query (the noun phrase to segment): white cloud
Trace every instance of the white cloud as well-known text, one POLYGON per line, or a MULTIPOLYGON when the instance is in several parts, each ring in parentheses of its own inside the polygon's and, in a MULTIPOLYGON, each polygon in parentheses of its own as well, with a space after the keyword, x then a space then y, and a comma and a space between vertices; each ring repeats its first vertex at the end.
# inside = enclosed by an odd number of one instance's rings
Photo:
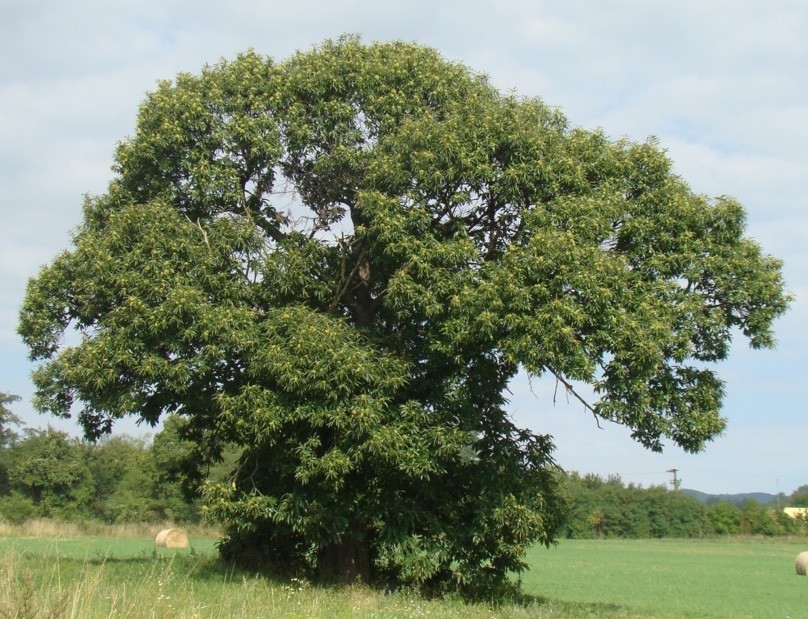
POLYGON ((666 148, 677 172, 688 182, 693 190, 713 196, 728 194, 736 197, 751 211, 751 219, 762 221, 797 216, 805 211, 802 191, 808 171, 808 161, 784 155, 779 157, 763 152, 728 152, 706 142, 696 142, 669 135, 661 138, 661 145, 666 148))

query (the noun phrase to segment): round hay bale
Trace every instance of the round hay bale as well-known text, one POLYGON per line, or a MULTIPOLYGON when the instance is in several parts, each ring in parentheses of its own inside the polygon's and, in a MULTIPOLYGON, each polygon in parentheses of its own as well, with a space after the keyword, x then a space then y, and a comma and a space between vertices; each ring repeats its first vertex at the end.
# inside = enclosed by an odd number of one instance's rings
POLYGON ((156 547, 177 548, 184 548, 188 547, 188 538, 186 534, 182 529, 174 528, 160 531, 156 537, 155 541, 156 547))
POLYGON ((795 566, 797 575, 805 575, 808 570, 808 551, 800 553, 797 557, 795 566))

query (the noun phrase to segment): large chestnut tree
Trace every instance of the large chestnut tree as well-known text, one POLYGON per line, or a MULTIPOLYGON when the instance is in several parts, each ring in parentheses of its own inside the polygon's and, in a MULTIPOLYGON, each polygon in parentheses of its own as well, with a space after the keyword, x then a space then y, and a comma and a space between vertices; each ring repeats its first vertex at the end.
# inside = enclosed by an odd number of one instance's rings
POLYGON ((720 413, 723 385, 712 366, 727 356, 733 334, 742 333, 754 348, 772 346, 772 322, 787 306, 779 264, 744 234, 745 211, 734 199, 699 196, 671 171, 671 161, 654 141, 636 143, 569 126, 561 113, 539 101, 499 93, 485 78, 416 44, 366 44, 347 37, 278 63, 252 52, 160 84, 141 105, 135 134, 120 144, 107 194, 88 198, 72 245, 30 281, 18 328, 35 361, 36 406, 60 416, 76 415, 88 437, 99 437, 126 415, 154 424, 170 412, 181 415, 203 461, 213 462, 234 445, 242 454, 229 482, 204 487, 208 513, 226 525, 221 551, 229 559, 285 566, 343 578, 383 579, 430 588, 488 594, 521 569, 528 546, 551 543, 564 515, 549 437, 515 426, 506 409, 506 386, 520 370, 557 380, 568 388, 587 383, 595 395, 585 402, 596 416, 628 426, 639 443, 658 451, 666 440, 696 452, 726 426, 720 413))

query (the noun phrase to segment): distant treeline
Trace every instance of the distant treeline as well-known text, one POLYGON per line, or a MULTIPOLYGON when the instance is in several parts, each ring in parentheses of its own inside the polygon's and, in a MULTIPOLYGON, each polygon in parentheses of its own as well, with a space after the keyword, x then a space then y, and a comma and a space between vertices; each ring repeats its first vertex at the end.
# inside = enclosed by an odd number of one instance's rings
MULTIPOLYGON (((109 523, 153 522, 168 520, 193 524, 201 519, 201 505, 197 490, 204 479, 223 481, 236 464, 238 453, 234 450, 227 454, 225 461, 212 468, 200 468, 201 459, 193 443, 183 438, 184 420, 176 415, 168 418, 162 430, 151 439, 111 436, 92 444, 53 429, 12 431, 7 416, 0 430, 0 520, 15 524, 34 518, 52 518, 66 520, 91 519, 109 523)), ((775 506, 748 500, 741 505, 727 502, 703 503, 695 498, 660 486, 644 487, 623 483, 619 478, 560 473, 565 489, 569 517, 563 535, 576 538, 601 538, 698 537, 728 535, 808 535, 808 519, 791 519, 775 506)), ((779 506, 808 506, 808 484, 788 496, 780 495, 779 506)))
POLYGON ((747 499, 740 504, 723 501, 702 503, 697 498, 660 486, 643 487, 632 484, 625 485, 619 477, 604 478, 593 475, 581 476, 572 472, 566 478, 569 513, 566 535, 575 538, 624 538, 701 537, 727 535, 808 535, 808 519, 788 517, 781 508, 785 506, 808 506, 808 485, 801 486, 791 496, 781 495, 775 505, 765 505, 753 499, 747 499))
POLYGON ((176 416, 168 419, 163 429, 151 439, 112 435, 94 443, 77 439, 54 429, 24 431, 19 434, 6 432, 0 454, 0 520, 16 524, 35 518, 51 518, 72 521, 86 518, 111 523, 156 522, 168 520, 177 522, 192 523, 200 520, 200 506, 196 491, 204 477, 223 479, 234 462, 225 462, 211 470, 200 470, 193 444, 181 438, 183 420, 176 416))

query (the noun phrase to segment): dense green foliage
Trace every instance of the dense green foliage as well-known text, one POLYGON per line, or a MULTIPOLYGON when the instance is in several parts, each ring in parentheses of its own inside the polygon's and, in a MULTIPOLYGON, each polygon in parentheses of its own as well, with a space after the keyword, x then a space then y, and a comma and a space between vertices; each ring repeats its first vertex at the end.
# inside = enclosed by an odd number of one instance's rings
MULTIPOLYGON (((199 484, 203 478, 218 482, 226 477, 226 465, 210 468, 201 466, 193 451, 183 448, 182 420, 169 416, 163 429, 150 441, 123 436, 107 437, 95 443, 73 438, 55 429, 37 430, 26 429, 14 443, 0 449, 0 464, 4 473, 3 484, 0 488, 0 520, 11 523, 20 523, 39 517, 68 521, 94 520, 110 524, 172 521, 192 524, 200 520, 199 484)), ((232 464, 233 457, 230 453, 228 464, 232 464)))
POLYGON ((227 526, 224 557, 307 569, 313 575, 385 580, 487 596, 523 568, 526 548, 555 539, 564 516, 550 438, 516 427, 506 411, 505 388, 521 368, 563 382, 584 381, 599 394, 592 412, 630 427, 636 440, 654 450, 668 440, 697 451, 725 427, 719 412, 724 385, 708 365, 727 356, 733 331, 740 330, 755 347, 773 345, 772 322, 787 307, 778 263, 744 235, 744 210, 733 199, 699 197, 671 172, 671 163, 655 143, 612 142, 601 133, 570 128, 561 114, 541 102, 500 94, 483 78, 423 47, 402 43, 367 45, 345 38, 279 64, 252 52, 161 85, 141 105, 136 131, 116 152, 116 174, 105 195, 89 198, 72 247, 30 281, 19 330, 39 366, 34 374, 38 408, 67 417, 74 407, 88 437, 100 437, 126 414, 154 423, 167 413, 179 412, 199 460, 215 463, 229 444, 238 446, 240 457, 228 482, 205 485, 207 513, 227 526), (71 327, 81 334, 76 343, 61 336, 71 327))
MULTIPOLYGON (((95 443, 72 438, 54 429, 17 431, 21 421, 7 408, 5 432, 17 438, 0 448, 0 464, 4 473, 0 496, 0 522, 20 523, 41 517, 73 522, 91 520, 112 524, 132 524, 168 521, 190 524, 200 522, 203 508, 199 490, 204 485, 228 480, 238 459, 238 450, 225 449, 225 461, 210 469, 198 456, 199 445, 184 437, 188 422, 176 415, 168 416, 161 431, 150 440, 122 436, 106 437, 95 443)), ((789 496, 779 495, 776 505, 764 505, 749 499, 740 504, 713 500, 703 503, 690 496, 659 486, 644 487, 624 483, 617 477, 602 478, 595 475, 559 474, 566 512, 564 528, 559 533, 570 538, 683 538, 718 537, 727 535, 808 536, 808 518, 789 518, 780 507, 805 505, 808 486, 800 486, 789 496)))
POLYGON ((789 505, 795 507, 808 507, 808 484, 799 487, 792 495, 789 500, 789 505))
MULTIPOLYGON (((10 473, 0 491, 0 521, 16 524, 41 517, 76 522, 90 520, 112 524, 133 524, 168 521, 190 524, 201 522, 203 505, 199 493, 201 484, 225 480, 237 458, 235 452, 228 452, 228 462, 211 469, 200 467, 195 443, 182 438, 184 421, 175 415, 166 420, 165 428, 150 441, 123 436, 107 437, 94 443, 72 438, 55 430, 25 430, 18 441, 0 450, 0 460, 10 473)), ((603 479, 594 475, 560 475, 567 510, 562 536, 579 539, 608 538, 683 538, 718 537, 727 535, 808 536, 808 518, 788 518, 779 507, 799 506, 805 498, 806 486, 801 486, 790 495, 778 497, 777 505, 763 505, 751 499, 739 504, 722 501, 700 502, 693 497, 658 486, 645 488, 632 484, 624 485, 618 477, 603 479)))

